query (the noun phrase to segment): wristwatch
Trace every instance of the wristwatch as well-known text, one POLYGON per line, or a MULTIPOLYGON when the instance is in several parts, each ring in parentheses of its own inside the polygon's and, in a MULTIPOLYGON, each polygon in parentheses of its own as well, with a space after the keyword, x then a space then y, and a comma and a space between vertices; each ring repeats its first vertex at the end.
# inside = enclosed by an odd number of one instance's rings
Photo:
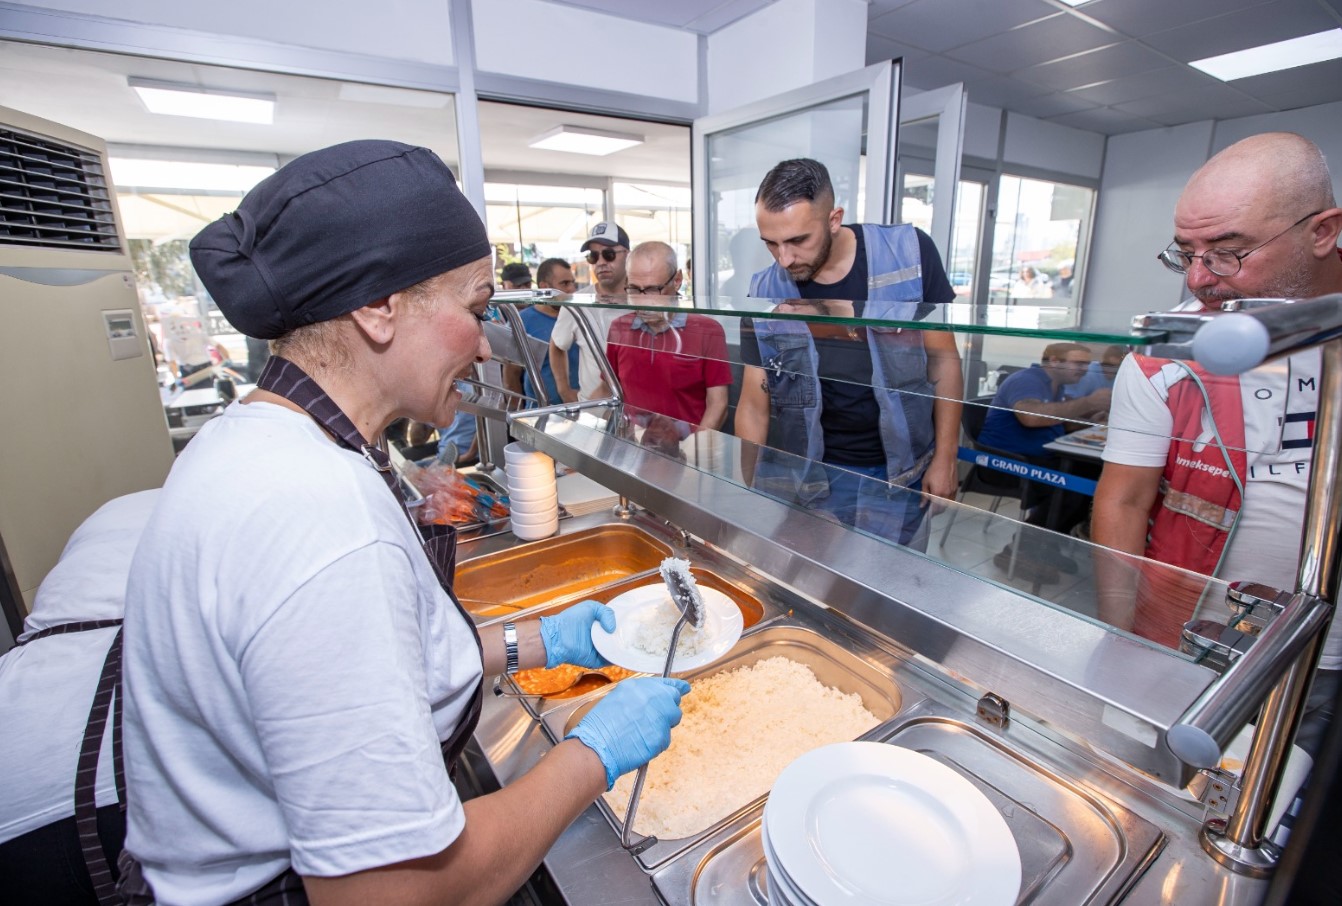
POLYGON ((519 671, 519 651, 517 630, 515 624, 507 621, 503 626, 503 635, 505 650, 505 672, 510 675, 515 674, 519 671))

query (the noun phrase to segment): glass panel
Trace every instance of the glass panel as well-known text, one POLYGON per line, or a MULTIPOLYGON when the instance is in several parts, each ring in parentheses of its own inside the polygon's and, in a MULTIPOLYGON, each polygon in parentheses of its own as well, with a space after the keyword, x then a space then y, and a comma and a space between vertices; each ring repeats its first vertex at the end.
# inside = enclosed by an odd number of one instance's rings
POLYGON ((855 303, 763 303, 754 314, 698 311, 649 301, 637 308, 587 305, 585 314, 608 313, 600 334, 625 402, 612 411, 600 403, 564 415, 743 487, 924 555, 962 571, 1161 645, 1177 649, 1184 624, 1197 617, 1231 622, 1221 581, 1103 548, 1089 541, 1089 509, 1105 443, 1103 412, 1083 405, 1049 417, 1047 426, 1021 422, 1041 402, 1060 400, 1062 387, 1079 382, 1091 354, 1089 348, 1070 344, 1059 353, 1048 337, 1014 337, 1034 361, 1035 391, 1008 399, 969 390, 964 401, 917 377, 934 377, 939 346, 925 345, 928 337, 872 317, 839 317, 855 303), (930 431, 941 418, 952 418, 961 430, 952 501, 925 497, 920 490, 932 474, 925 458, 937 451, 930 431), (903 416, 905 450, 884 441, 886 401, 903 416), (903 376, 899 390, 883 390, 878 374, 903 376), (910 452, 916 443, 932 444, 922 456, 910 452), (809 349, 819 356, 815 372, 809 349))
POLYGON ((565 186, 558 177, 555 185, 525 185, 485 182, 486 216, 490 240, 494 246, 497 266, 518 260, 531 268, 534 276, 536 267, 546 258, 559 257, 570 262, 580 289, 592 285, 591 267, 578 251, 592 227, 603 219, 604 193, 601 189, 565 186))
POLYGON ((836 206, 844 208, 846 222, 864 222, 866 213, 864 176, 868 97, 865 92, 708 136, 707 196, 709 200, 707 238, 712 272, 697 292, 701 302, 709 307, 727 308, 747 295, 750 276, 772 262, 756 231, 754 204, 756 191, 764 175, 781 160, 807 156, 825 163, 834 185, 836 206))
POLYGON ((971 301, 975 298, 977 289, 977 265, 986 191, 986 185, 974 181, 960 180, 952 229, 952 253, 947 265, 947 273, 958 300, 971 301))
POLYGON ((689 186, 622 182, 616 181, 614 185, 614 199, 617 223, 624 227, 635 245, 647 241, 660 241, 669 244, 676 250, 685 275, 684 293, 692 293, 692 253, 691 192, 689 186))
POLYGON ((1076 263, 1084 258, 1082 243, 1088 234, 1095 193, 1092 189, 1060 183, 1003 175, 1000 180, 989 289, 991 301, 1015 301, 1023 299, 1055 299, 1060 306, 1077 307, 1080 303, 1078 290, 1082 284, 1076 263))

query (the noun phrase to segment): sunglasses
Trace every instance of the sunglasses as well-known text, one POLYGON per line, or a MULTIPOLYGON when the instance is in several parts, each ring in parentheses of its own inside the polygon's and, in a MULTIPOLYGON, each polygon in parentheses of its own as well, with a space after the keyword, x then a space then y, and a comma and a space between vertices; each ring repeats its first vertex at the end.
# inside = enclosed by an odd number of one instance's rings
POLYGON ((599 251, 594 249, 588 252, 587 256, 587 261, 591 264, 595 265, 599 260, 603 260, 609 263, 614 261, 619 255, 624 253, 624 249, 605 248, 599 251))

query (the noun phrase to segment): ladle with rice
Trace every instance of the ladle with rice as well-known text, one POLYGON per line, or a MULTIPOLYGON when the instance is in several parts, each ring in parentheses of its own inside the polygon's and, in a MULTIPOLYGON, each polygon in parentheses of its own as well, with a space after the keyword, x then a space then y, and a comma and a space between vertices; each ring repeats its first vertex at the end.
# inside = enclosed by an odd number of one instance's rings
MULTIPOLYGON (((677 646, 682 631, 688 622, 697 630, 703 627, 705 615, 705 606, 687 560, 673 557, 663 560, 660 566, 660 572, 672 601, 681 613, 673 629, 662 676, 668 677, 677 652, 677 646)), ((651 836, 645 837, 636 844, 633 843, 633 829, 638 803, 646 778, 648 768, 645 764, 639 768, 626 812, 626 818, 621 835, 621 844, 626 849, 636 846, 638 852, 657 841, 651 836)))

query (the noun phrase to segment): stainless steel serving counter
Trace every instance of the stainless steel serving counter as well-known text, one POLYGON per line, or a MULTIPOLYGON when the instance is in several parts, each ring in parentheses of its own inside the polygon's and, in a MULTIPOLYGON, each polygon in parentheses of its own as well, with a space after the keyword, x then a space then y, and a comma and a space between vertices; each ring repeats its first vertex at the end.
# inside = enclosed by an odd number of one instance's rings
MULTIPOLYGON (((1004 815, 1022 854, 1021 903, 1067 905, 1086 903, 1162 904, 1253 904, 1262 900, 1267 883, 1231 873, 1206 856, 1197 840, 1204 812, 1201 803, 1058 731, 1043 715, 1015 715, 1001 727, 977 714, 978 694, 995 679, 977 675, 971 685, 960 674, 974 669, 973 660, 960 651, 953 671, 912 654, 890 636, 758 568, 760 558, 703 540, 644 511, 622 520, 672 549, 689 552, 694 563, 749 591, 763 605, 763 617, 743 638, 736 651, 756 640, 811 634, 860 663, 862 671, 888 678, 898 690, 897 712, 861 738, 904 745, 937 758, 974 782, 1004 815)), ((747 802, 705 832, 680 841, 663 841, 638 857, 621 848, 611 813, 597 804, 586 810, 553 845, 542 866, 554 895, 575 906, 647 904, 763 904, 767 882, 758 832, 762 801, 747 802)), ((468 769, 484 789, 504 785, 533 766, 554 743, 568 721, 598 691, 582 699, 551 703, 542 711, 518 698, 488 696, 467 760, 468 769)), ((458 557, 463 565, 519 544, 504 533, 463 544, 458 557)), ((577 534, 621 519, 612 513, 562 520, 560 534, 577 534)))

